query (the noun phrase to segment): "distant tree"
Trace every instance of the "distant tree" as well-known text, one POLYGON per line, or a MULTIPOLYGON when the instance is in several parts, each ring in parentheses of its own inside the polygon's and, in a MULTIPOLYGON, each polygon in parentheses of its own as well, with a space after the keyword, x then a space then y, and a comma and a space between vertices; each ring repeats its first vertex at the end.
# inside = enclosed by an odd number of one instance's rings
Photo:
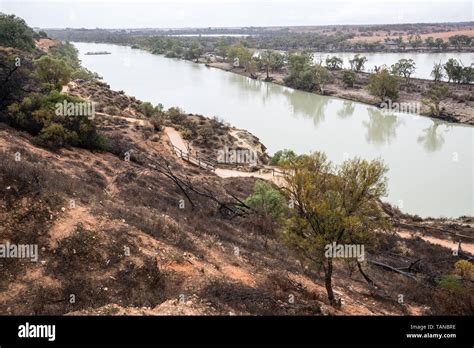
POLYGON ((457 60, 454 58, 450 58, 444 65, 444 69, 448 78, 448 82, 451 82, 451 80, 455 82, 460 83, 463 81, 463 67, 461 63, 457 60))
POLYGON ((290 209, 290 217, 281 235, 284 242, 291 248, 297 252, 300 258, 315 265, 320 265, 324 271, 327 296, 330 304, 337 307, 340 303, 333 292, 332 279, 334 263, 337 258, 334 254, 327 254, 327 247, 334 243, 338 245, 351 244, 363 244, 366 251, 376 245, 376 239, 374 233, 377 229, 387 229, 388 223, 381 208, 379 199, 386 194, 386 180, 385 175, 387 168, 379 161, 368 162, 360 159, 349 160, 336 168, 323 154, 317 152, 310 155, 303 156, 297 161, 288 166, 288 171, 294 174, 285 177, 285 191, 290 199, 294 204, 294 209, 290 209))
POLYGON ((269 77, 269 72, 271 68, 272 56, 272 52, 268 50, 264 51, 260 54, 260 61, 262 65, 266 72, 266 78, 268 81, 269 77))
POLYGON ((331 56, 333 57, 327 57, 325 63, 326 61, 326 65, 329 70, 338 70, 342 69, 343 61, 342 59, 336 56, 331 56))
POLYGON ((244 67, 247 72, 249 70, 250 64, 252 60, 252 52, 241 44, 240 43, 238 44, 230 47, 227 51, 228 58, 232 61, 236 58, 238 59, 240 66, 244 67))
POLYGON ((420 35, 418 33, 413 39, 413 35, 409 40, 410 45, 411 44, 413 48, 417 48, 421 46, 423 42, 420 35))
POLYGON ((443 69, 443 65, 440 63, 435 63, 432 70, 431 75, 436 83, 442 80, 444 76, 443 69))
POLYGON ((193 60, 197 59, 202 55, 203 51, 201 44, 197 41, 193 41, 188 49, 186 49, 184 54, 184 58, 188 60, 193 60))
POLYGON ((350 65, 351 69, 352 70, 356 72, 360 72, 364 70, 364 66, 365 64, 368 60, 365 56, 361 56, 358 54, 357 54, 352 58, 354 59, 349 60, 350 65))
POLYGON ((33 51, 35 47, 33 36, 34 36, 34 32, 31 28, 27 26, 26 22, 22 19, 13 15, 7 15, 0 12, 0 46, 16 48, 27 51, 33 51))
POLYGON ((432 48, 436 46, 434 38, 430 36, 431 37, 427 37, 425 40, 426 45, 430 48, 432 48))
POLYGON ((348 70, 344 70, 342 79, 345 85, 349 87, 353 87, 356 80, 356 75, 354 71, 348 70))
POLYGON ((404 50, 406 47, 406 45, 404 41, 403 40, 402 36, 400 35, 399 37, 394 40, 394 41, 397 45, 400 48, 404 50))
POLYGON ((439 50, 444 49, 445 47, 444 43, 445 44, 444 40, 440 38, 436 38, 436 40, 434 42, 434 46, 439 50))
POLYGON ((472 63, 471 66, 467 67, 463 67, 462 74, 462 83, 470 84, 473 80, 474 82, 474 63, 472 63))
POLYGON ((472 41, 472 37, 465 35, 455 35, 448 38, 450 44, 456 48, 456 49, 460 49, 463 47, 468 47, 470 46, 472 41))
POLYGON ((399 93, 399 79, 397 76, 391 75, 389 71, 385 68, 384 68, 373 74, 369 78, 368 89, 371 94, 380 98, 381 101, 385 101, 387 97, 388 98, 393 99, 398 99, 399 93))
POLYGON ((449 90, 447 86, 442 85, 438 84, 434 84, 426 94, 426 98, 423 98, 422 101, 423 104, 429 107, 431 116, 438 117, 441 115, 440 102, 446 98, 449 94, 449 90))
POLYGON ((313 57, 311 53, 303 52, 299 54, 289 54, 287 58, 288 64, 289 74, 284 80, 285 84, 290 87, 294 88, 308 91, 312 91, 316 86, 314 69, 313 70, 312 63, 313 57))
POLYGON ((214 50, 217 55, 223 58, 224 58, 227 56, 227 52, 229 48, 229 45, 225 42, 224 42, 222 38, 221 38, 215 46, 214 50))
POLYGON ((284 66, 285 62, 284 59, 284 55, 280 53, 276 52, 272 52, 271 56, 270 65, 271 72, 281 70, 284 66))
POLYGON ((413 59, 400 59, 400 60, 391 66, 392 73, 395 75, 402 76, 406 78, 407 79, 414 73, 416 69, 416 65, 413 59))
POLYGON ((328 69, 321 65, 317 64, 316 64, 313 69, 314 73, 314 80, 316 85, 319 89, 322 94, 324 94, 324 88, 325 84, 331 80, 331 76, 328 70, 328 69))

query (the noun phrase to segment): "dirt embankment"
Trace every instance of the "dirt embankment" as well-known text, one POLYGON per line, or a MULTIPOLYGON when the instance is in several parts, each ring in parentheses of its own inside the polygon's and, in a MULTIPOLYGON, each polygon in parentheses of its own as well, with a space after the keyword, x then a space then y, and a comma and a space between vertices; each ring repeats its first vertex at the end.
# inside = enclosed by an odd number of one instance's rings
POLYGON ((35 42, 36 47, 42 51, 46 53, 48 52, 50 48, 56 45, 57 45, 58 41, 47 38, 43 38, 36 41, 35 42))

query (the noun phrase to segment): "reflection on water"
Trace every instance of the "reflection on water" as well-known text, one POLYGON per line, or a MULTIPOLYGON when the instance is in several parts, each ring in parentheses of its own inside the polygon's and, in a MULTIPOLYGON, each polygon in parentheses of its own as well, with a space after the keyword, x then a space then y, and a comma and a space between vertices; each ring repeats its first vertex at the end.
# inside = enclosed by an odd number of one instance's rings
MULTIPOLYGON (((433 121, 433 124, 429 127, 423 130, 423 135, 418 137, 417 142, 422 145, 425 150, 429 152, 434 152, 440 150, 444 144, 445 140, 442 134, 438 133, 437 129, 440 125, 440 121, 433 121)), ((445 130, 448 131, 449 127, 445 130)))
POLYGON ((392 140, 396 138, 396 130, 399 125, 404 122, 398 117, 392 114, 388 114, 385 112, 375 108, 369 107, 367 110, 369 116, 369 120, 362 122, 363 126, 367 129, 366 136, 366 140, 370 143, 378 145, 390 144, 392 140))
POLYGON ((316 129, 325 119, 326 114, 325 110, 331 100, 330 98, 306 92, 295 91, 288 88, 284 89, 283 94, 287 97, 290 104, 291 109, 292 113, 296 115, 300 115, 311 120, 316 129))
POLYGON ((348 101, 347 100, 342 103, 342 107, 341 108, 337 113, 338 116, 343 119, 352 116, 355 110, 355 106, 354 102, 348 101))

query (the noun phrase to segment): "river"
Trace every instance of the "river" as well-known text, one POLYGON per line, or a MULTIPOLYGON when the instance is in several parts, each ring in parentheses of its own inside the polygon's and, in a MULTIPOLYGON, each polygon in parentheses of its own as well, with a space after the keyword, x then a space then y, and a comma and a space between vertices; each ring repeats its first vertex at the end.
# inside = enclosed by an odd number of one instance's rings
POLYGON ((367 159, 382 158, 389 168, 389 194, 386 200, 397 206, 403 211, 425 217, 456 217, 464 215, 474 215, 473 170, 474 127, 444 123, 426 117, 399 113, 387 114, 374 107, 344 100, 295 90, 274 84, 250 79, 242 76, 190 62, 151 54, 145 51, 110 44, 74 43, 79 51, 83 66, 101 75, 113 90, 121 90, 144 101, 163 104, 167 107, 178 106, 188 112, 202 114, 209 117, 217 116, 237 127, 246 129, 258 136, 271 154, 280 149, 288 148, 300 153, 308 153, 315 150, 324 151, 333 162, 339 163, 348 157, 359 156, 367 159), (110 51, 112 55, 84 55, 89 51, 110 51))

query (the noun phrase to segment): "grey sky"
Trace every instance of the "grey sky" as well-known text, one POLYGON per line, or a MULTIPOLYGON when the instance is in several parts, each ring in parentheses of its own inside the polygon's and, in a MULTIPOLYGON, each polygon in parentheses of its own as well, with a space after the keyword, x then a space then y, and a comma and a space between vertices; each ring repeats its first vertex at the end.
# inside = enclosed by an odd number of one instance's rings
POLYGON ((107 0, 98 1, 94 0, 71 1, 63 0, 0 0, 0 12, 17 15, 25 19, 30 26, 46 28, 62 28, 66 27, 77 28, 147 28, 210 27, 304 25, 355 24, 442 22, 473 21, 473 0, 467 0, 299 0, 294 1, 284 0, 260 0, 256 1, 244 0, 157 0, 153 1, 107 0))

